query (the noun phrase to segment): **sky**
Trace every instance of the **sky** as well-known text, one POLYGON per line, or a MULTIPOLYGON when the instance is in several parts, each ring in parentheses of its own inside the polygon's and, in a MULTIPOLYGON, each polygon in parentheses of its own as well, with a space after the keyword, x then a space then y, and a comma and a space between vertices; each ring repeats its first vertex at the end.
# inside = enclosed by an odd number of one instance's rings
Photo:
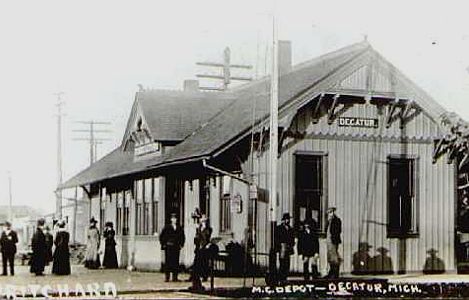
POLYGON ((45 213, 54 211, 57 179, 57 121, 56 92, 63 92, 63 175, 66 180, 89 165, 89 150, 86 142, 73 140, 87 135, 72 131, 85 128, 76 121, 104 121, 112 124, 101 127, 112 131, 99 136, 111 139, 98 146, 99 158, 120 144, 138 83, 148 88, 181 89, 184 79, 195 79, 196 74, 210 72, 195 63, 201 61, 220 61, 225 47, 230 46, 233 63, 253 65, 252 78, 266 74, 266 64, 269 60, 272 31, 272 14, 277 15, 279 38, 292 41, 293 63, 299 63, 329 51, 363 40, 365 35, 373 47, 431 95, 446 108, 469 120, 469 72, 469 30, 468 5, 463 1, 395 1, 275 1, 156 1, 48 1, 17 1, 0 1, 0 130, 4 141, 0 151, 0 205, 8 203, 8 174, 11 173, 13 204, 31 205, 45 213))

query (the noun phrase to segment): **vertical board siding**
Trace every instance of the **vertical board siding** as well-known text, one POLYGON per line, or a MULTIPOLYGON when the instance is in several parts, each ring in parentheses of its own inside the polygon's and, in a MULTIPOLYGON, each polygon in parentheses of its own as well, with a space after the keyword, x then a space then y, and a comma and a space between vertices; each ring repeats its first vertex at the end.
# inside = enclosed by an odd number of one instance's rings
MULTIPOLYGON (((387 247, 396 273, 399 265, 399 239, 387 238, 387 159, 390 154, 406 154, 417 158, 416 170, 418 177, 417 195, 418 201, 419 235, 415 237, 406 239, 406 271, 422 271, 427 255, 426 251, 431 248, 438 249, 438 255, 445 263, 447 270, 454 270, 454 175, 454 166, 441 159, 436 164, 432 163, 433 144, 430 140, 438 135, 438 126, 421 113, 401 130, 397 121, 389 128, 384 128, 385 114, 378 115, 375 106, 360 105, 354 107, 345 114, 349 116, 379 118, 380 125, 379 129, 347 128, 340 128, 334 123, 328 126, 326 117, 321 118, 318 124, 312 124, 309 112, 300 112, 293 122, 292 128, 301 132, 313 133, 302 140, 286 139, 283 145, 288 145, 279 158, 278 181, 279 200, 278 221, 283 211, 293 213, 294 205, 294 151, 321 151, 328 154, 327 173, 328 206, 337 206, 337 213, 343 220, 343 242, 339 249, 343 258, 342 271, 348 273, 352 271, 352 256, 358 249, 359 242, 365 241, 371 245, 370 256, 377 255, 376 248, 387 247), (414 139, 408 142, 390 141, 389 138, 399 138, 403 136, 414 139), (345 137, 367 137, 372 139, 351 139, 345 137), (322 134, 335 134, 325 138, 322 134)), ((258 203, 257 251, 268 250, 268 203, 258 203)), ((264 151, 255 161, 257 178, 260 187, 268 190, 268 151, 264 151)), ((325 273, 327 267, 325 239, 320 240, 320 270, 325 273)), ((292 259, 292 271, 302 271, 302 265, 297 254, 292 259)))

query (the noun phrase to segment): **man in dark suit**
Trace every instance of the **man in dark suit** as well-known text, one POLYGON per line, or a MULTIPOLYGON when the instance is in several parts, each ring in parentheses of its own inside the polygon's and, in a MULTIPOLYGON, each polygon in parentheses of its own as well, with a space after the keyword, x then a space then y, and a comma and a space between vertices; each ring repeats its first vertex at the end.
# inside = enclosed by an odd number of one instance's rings
POLYGON ((180 251, 183 246, 185 242, 185 238, 184 231, 178 223, 177 219, 176 214, 172 213, 170 220, 171 223, 166 225, 163 229, 160 236, 160 243, 162 248, 165 252, 165 273, 166 277, 165 280, 167 283, 170 279, 170 275, 172 271, 173 274, 173 281, 177 282, 178 280, 179 263, 180 251))
POLYGON ((293 229, 290 225, 290 220, 291 218, 289 213, 284 213, 281 220, 281 224, 276 227, 275 238, 276 251, 279 252, 279 258, 280 262, 278 276, 279 281, 286 281, 290 270, 290 257, 293 253, 294 241, 294 236, 293 229))
POLYGON ((340 265, 341 259, 338 252, 338 247, 341 242, 342 224, 341 219, 335 214, 336 210, 336 207, 330 207, 327 211, 328 216, 327 227, 327 255, 329 266, 329 272, 327 276, 329 278, 338 278, 339 276, 340 265))
POLYGON ((319 257, 319 238, 317 232, 317 222, 313 219, 308 219, 304 221, 303 229, 299 231, 297 250, 298 248, 298 254, 302 255, 303 259, 303 265, 304 277, 305 281, 310 280, 310 262, 312 262, 312 277, 315 279, 319 277, 319 272, 317 264, 319 257))
POLYGON ((36 274, 36 276, 42 276, 45 268, 47 257, 47 245, 45 236, 43 232, 44 227, 45 223, 45 219, 38 219, 36 232, 33 235, 31 243, 33 253, 32 254, 31 261, 30 272, 36 274))
POLYGON ((10 221, 5 223, 5 228, 0 238, 1 251, 2 253, 3 271, 2 275, 5 276, 7 275, 7 264, 11 265, 10 266, 10 273, 13 277, 14 273, 14 261, 15 255, 17 250, 16 245, 18 242, 17 233, 11 229, 11 225, 10 221))

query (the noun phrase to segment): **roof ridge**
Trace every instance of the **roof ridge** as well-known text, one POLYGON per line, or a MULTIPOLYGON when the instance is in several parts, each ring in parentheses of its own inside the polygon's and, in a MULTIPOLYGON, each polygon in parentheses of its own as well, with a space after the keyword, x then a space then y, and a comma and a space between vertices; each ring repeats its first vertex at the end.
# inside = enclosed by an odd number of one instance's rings
MULTIPOLYGON (((361 48, 365 49, 369 47, 369 48, 373 48, 367 40, 364 40, 350 45, 345 46, 337 49, 320 55, 299 63, 292 66, 290 70, 280 76, 284 76, 289 74, 311 66, 322 60, 330 59, 350 52, 355 51, 361 48)), ((235 92, 239 92, 246 89, 256 85, 270 78, 270 73, 255 80, 245 84, 234 87, 231 91, 235 92)))

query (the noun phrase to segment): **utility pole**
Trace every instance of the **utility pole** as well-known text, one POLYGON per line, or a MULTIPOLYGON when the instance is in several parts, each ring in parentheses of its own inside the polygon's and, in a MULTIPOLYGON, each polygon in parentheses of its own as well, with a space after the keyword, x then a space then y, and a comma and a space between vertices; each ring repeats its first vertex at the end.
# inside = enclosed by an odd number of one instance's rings
POLYGON ((89 134, 89 136, 84 138, 74 138, 74 140, 79 141, 85 141, 89 142, 90 165, 97 161, 97 145, 102 143, 103 141, 107 141, 111 139, 99 137, 96 136, 97 133, 108 133, 112 131, 105 129, 96 129, 96 125, 110 125, 110 122, 103 122, 91 120, 89 121, 78 121, 74 123, 84 124, 89 127, 86 129, 77 129, 72 131, 77 132, 85 132, 89 134))
MULTIPOLYGON (((64 103, 62 99, 63 92, 54 93, 57 97, 57 101, 56 105, 58 110, 57 117, 57 186, 61 185, 63 180, 62 163, 62 115, 63 117, 62 107, 64 103)), ((56 193, 56 217, 61 220, 62 217, 62 191, 59 189, 56 193)))
POLYGON ((8 179, 9 195, 9 199, 8 216, 8 220, 9 222, 13 222, 13 218, 12 203, 12 180, 11 173, 12 172, 8 171, 8 179))
POLYGON ((271 283, 277 281, 277 271, 276 267, 277 263, 277 256, 275 250, 275 232, 277 224, 277 169, 278 147, 278 85, 279 81, 278 58, 278 47, 277 26, 275 16, 273 18, 273 32, 272 55, 271 93, 270 106, 270 137, 269 141, 270 145, 269 150, 270 175, 269 182, 270 193, 269 201, 271 229, 271 239, 269 257, 269 270, 268 279, 271 283))
POLYGON ((195 64, 203 66, 221 68, 222 72, 222 75, 200 74, 195 75, 199 78, 204 78, 211 79, 222 80, 222 87, 200 87, 201 90, 208 90, 223 91, 228 89, 228 85, 230 84, 232 80, 241 81, 251 81, 252 79, 251 77, 235 76, 231 76, 231 68, 244 69, 252 69, 252 65, 247 65, 231 64, 230 59, 231 61, 231 52, 229 47, 226 47, 223 54, 223 63, 205 62, 198 62, 195 64))

